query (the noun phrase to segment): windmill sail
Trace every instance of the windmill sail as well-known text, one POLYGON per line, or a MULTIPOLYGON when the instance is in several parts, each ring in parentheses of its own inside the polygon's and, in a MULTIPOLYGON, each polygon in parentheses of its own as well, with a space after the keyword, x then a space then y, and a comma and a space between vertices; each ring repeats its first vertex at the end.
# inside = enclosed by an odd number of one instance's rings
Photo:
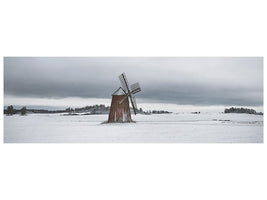
POLYGON ((135 98, 133 95, 141 91, 141 88, 138 82, 133 84, 130 87, 125 73, 122 73, 119 77, 119 79, 121 83, 122 89, 123 89, 125 93, 125 97, 121 99, 119 103, 121 104, 129 97, 130 97, 130 101, 132 105, 134 113, 136 114, 137 110, 137 106, 135 98))
POLYGON ((130 99, 133 109, 135 116, 137 114, 136 109, 137 111, 137 107, 134 105, 136 105, 136 101, 134 104, 135 99, 134 101, 134 96, 130 95, 129 94, 130 99))
POLYGON ((125 101, 128 97, 128 95, 124 95, 126 96, 118 103, 122 104, 124 100, 125 101))
POLYGON ((141 91, 141 88, 138 82, 131 85, 131 93, 134 94, 135 94, 141 91))
POLYGON ((134 109, 137 110, 138 110, 136 101, 135 96, 132 96, 133 104, 134 109))
POLYGON ((124 73, 120 75, 119 78, 119 79, 121 83, 121 85, 125 92, 128 93, 129 87, 128 80, 127 82, 126 74, 124 73))

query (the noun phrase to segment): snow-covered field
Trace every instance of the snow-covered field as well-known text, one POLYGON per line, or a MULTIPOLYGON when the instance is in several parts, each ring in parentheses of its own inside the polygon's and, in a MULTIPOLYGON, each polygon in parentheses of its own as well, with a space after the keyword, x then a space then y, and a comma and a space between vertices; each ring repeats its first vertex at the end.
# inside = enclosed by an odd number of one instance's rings
POLYGON ((255 115, 241 114, 207 113, 205 114, 171 114, 149 115, 141 115, 131 116, 137 123, 113 124, 100 124, 108 119, 108 115, 92 115, 64 116, 61 114, 30 114, 26 116, 15 115, 11 116, 4 116, 4 143, 49 143, 54 142, 58 143, 83 142, 115 142, 119 143, 124 142, 169 142, 183 142, 190 143, 194 142, 207 143, 263 143, 263 116, 255 115))

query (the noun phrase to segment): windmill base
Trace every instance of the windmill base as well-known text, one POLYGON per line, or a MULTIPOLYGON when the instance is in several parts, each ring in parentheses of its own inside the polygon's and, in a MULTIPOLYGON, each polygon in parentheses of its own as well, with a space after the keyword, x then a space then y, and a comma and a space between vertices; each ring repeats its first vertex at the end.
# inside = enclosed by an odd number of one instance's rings
POLYGON ((130 110, 128 96, 121 104, 120 101, 124 99, 126 95, 112 95, 112 99, 110 111, 108 121, 107 123, 129 123, 134 121, 131 119, 131 115, 130 110))
POLYGON ((121 123, 119 124, 124 123, 135 123, 137 122, 132 120, 131 122, 110 122, 106 121, 99 123, 102 124, 109 124, 112 123, 110 124, 121 123))

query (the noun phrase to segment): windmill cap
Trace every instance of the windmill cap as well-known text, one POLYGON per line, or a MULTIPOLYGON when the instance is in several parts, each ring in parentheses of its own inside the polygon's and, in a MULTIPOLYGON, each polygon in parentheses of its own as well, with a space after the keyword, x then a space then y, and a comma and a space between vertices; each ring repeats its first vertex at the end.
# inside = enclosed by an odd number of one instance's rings
POLYGON ((121 88, 120 88, 111 95, 125 95, 125 94, 121 88))

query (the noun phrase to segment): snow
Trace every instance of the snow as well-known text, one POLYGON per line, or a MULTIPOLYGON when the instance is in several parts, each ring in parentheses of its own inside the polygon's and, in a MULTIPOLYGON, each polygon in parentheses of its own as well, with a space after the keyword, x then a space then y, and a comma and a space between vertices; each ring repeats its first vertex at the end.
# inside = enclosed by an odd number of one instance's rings
POLYGON ((240 114, 206 113, 200 114, 181 114, 137 115, 132 117, 136 123, 125 123, 101 124, 108 119, 108 115, 84 115, 64 116, 61 114, 29 114, 26 116, 15 115, 11 116, 4 116, 4 143, 54 143, 63 143, 104 142, 114 142, 118 143, 125 142, 140 142, 173 143, 177 142, 182 143, 263 143, 263 116, 258 115, 240 114))

